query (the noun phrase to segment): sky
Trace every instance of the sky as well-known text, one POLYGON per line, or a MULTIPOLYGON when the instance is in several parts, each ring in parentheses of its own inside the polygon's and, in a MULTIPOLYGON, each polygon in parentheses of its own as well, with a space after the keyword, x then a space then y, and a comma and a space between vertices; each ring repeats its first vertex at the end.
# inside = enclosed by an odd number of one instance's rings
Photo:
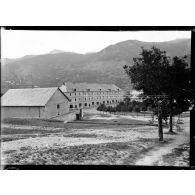
POLYGON ((160 42, 167 41, 184 38, 191 38, 191 31, 42 31, 6 30, 2 29, 1 38, 2 38, 1 43, 2 52, 1 54, 2 58, 18 58, 27 55, 35 55, 48 53, 53 50, 56 49, 62 50, 68 52, 84 53, 95 52, 99 51, 112 44, 115 44, 122 41, 131 40, 137 40, 149 42, 160 42))

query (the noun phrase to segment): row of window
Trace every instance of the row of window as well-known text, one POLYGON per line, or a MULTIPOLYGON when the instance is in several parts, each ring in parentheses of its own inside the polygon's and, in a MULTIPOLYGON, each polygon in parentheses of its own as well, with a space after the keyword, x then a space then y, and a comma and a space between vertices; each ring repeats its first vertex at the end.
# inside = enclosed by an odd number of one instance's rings
MULTIPOLYGON (((108 104, 115 103, 116 101, 116 103, 120 101, 116 100, 113 100, 111 101, 105 101, 101 102, 104 104, 107 103, 108 104)), ((90 103, 92 104, 88 103, 84 103, 84 107, 90 107, 95 105, 95 102, 90 103)), ((74 107, 75 108, 79 108, 77 107, 81 108, 82 107, 82 103, 79 103, 78 107, 76 104, 74 107)), ((96 102, 96 105, 100 105, 102 103, 100 102, 96 102)), ((73 108, 73 106, 71 103, 70 108, 73 108)))
MULTIPOLYGON (((75 87, 74 89, 71 90, 76 91, 77 91, 75 87)), ((87 91, 90 91, 92 89, 87 89, 87 91)), ((110 89, 108 89, 108 91, 113 91, 110 89)), ((102 89, 99 89, 99 91, 102 91, 102 89)), ((117 89, 118 91, 120 90, 118 89, 117 89)))
MULTIPOLYGON (((95 99, 94 97, 91 97, 87 98, 77 98, 79 99, 76 98, 71 100, 74 100, 75 102, 78 101, 82 101, 86 100, 84 101, 91 100, 95 99)), ((109 96, 105 97, 104 96, 102 97, 97 98, 99 97, 96 98, 97 99, 102 99, 107 98, 108 99, 115 98, 119 98, 119 96, 111 97, 107 97, 109 96)))
POLYGON ((71 93, 65 93, 70 96, 75 95, 73 96, 80 95, 97 95, 106 94, 104 95, 113 94, 117 94, 121 92, 119 91, 113 91, 109 92, 81 92, 73 93, 75 92, 71 93))
MULTIPOLYGON (((117 100, 114 100, 110 101, 104 101, 102 102, 103 104, 107 103, 107 104, 111 103, 115 103, 116 101, 116 103, 120 101, 117 100)), ((86 107, 89 106, 90 108, 91 104, 93 107, 95 104, 93 101, 90 105, 90 102, 87 106, 87 103, 84 103, 85 108, 86 107)), ((60 105, 58 103, 57 105, 57 109, 60 109, 60 105)), ((99 105, 101 102, 96 102, 96 105, 99 105)), ((82 103, 79 103, 79 107, 82 107, 82 103)), ((73 106, 71 103, 70 108, 73 108, 73 106)), ((77 105, 75 105, 75 108, 77 108, 77 105)), ((75 99, 75 101, 76 101, 76 100, 75 99)))

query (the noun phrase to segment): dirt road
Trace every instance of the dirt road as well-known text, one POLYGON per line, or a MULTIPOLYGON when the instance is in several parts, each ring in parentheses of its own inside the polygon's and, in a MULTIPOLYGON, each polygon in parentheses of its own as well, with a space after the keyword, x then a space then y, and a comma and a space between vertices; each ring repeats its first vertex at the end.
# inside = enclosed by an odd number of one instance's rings
POLYGON ((186 163, 184 163, 182 158, 185 158, 186 154, 187 155, 189 156, 189 152, 188 155, 185 150, 178 158, 173 161, 172 159, 172 164, 170 164, 169 159, 165 159, 165 157, 167 158, 173 156, 174 156, 174 152, 175 152, 178 150, 182 150, 182 146, 183 147, 189 143, 189 118, 184 118, 186 119, 183 119, 184 124, 182 124, 174 131, 178 134, 173 137, 175 138, 173 142, 162 147, 152 150, 145 154, 139 159, 137 161, 135 164, 138 165, 148 165, 167 166, 165 165, 174 166, 179 166, 186 165, 186 163), (180 163, 180 158, 183 161, 181 162, 180 163))

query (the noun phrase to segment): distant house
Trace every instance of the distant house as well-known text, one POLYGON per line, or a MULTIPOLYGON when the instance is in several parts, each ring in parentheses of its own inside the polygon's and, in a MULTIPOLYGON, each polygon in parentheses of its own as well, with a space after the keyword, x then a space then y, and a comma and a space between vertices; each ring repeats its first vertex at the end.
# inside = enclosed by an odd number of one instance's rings
POLYGON ((1 97, 1 101, 2 117, 5 118, 38 118, 47 119, 52 118, 58 116, 60 116, 69 112, 69 103, 70 99, 58 88, 56 87, 52 87, 54 88, 38 88, 16 89, 10 89, 1 97))
POLYGON ((144 100, 139 96, 144 93, 142 91, 132 90, 130 93, 130 97, 133 102, 133 100, 141 102, 144 100))
POLYGON ((112 105, 114 105, 123 100, 123 97, 124 93, 122 89, 113 84, 109 84, 91 83, 74 83, 68 82, 63 84, 60 88, 63 93, 70 99, 71 99, 70 105, 70 109, 89 108, 93 107, 97 107, 101 104, 112 105))
POLYGON ((142 91, 133 90, 130 92, 131 98, 139 98, 139 95, 143 93, 142 91))

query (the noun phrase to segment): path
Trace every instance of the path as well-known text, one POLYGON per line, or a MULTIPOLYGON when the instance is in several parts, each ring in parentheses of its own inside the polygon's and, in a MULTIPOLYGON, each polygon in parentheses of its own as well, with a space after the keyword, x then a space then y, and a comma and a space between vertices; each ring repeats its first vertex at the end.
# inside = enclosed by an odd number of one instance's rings
MULTIPOLYGON (((152 150, 147 153, 135 163, 135 165, 146 165, 150 166, 154 165, 158 162, 162 162, 161 163, 160 165, 165 166, 166 164, 167 163, 163 164, 163 160, 162 160, 164 155, 172 153, 173 149, 178 148, 180 144, 181 145, 189 142, 190 137, 189 130, 189 118, 184 118, 186 119, 183 119, 184 124, 180 125, 181 129, 179 131, 175 130, 177 133, 177 135, 173 135, 175 138, 175 140, 169 144, 163 146, 157 149, 152 150)), ((166 133, 165 136, 166 138, 166 133)))

